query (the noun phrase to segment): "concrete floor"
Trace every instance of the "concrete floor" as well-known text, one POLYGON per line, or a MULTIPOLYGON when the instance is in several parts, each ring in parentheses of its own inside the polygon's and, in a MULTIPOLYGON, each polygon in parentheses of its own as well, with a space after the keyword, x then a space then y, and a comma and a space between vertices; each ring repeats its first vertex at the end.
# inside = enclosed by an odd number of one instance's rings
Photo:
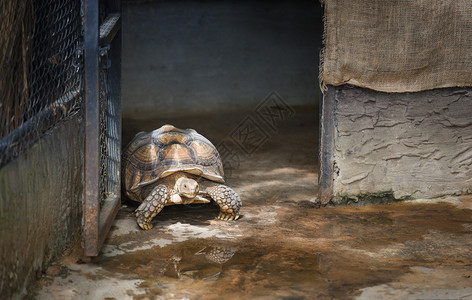
MULTIPOLYGON (((250 156, 240 152, 240 164, 229 176, 227 183, 239 193, 243 202, 241 220, 228 222, 216 220, 218 208, 213 204, 167 207, 153 220, 154 228, 148 231, 139 230, 133 212, 138 203, 127 202, 123 205, 100 255, 90 260, 82 257, 79 244, 67 251, 59 262, 48 269, 42 279, 36 295, 39 299, 344 299, 472 299, 472 196, 463 196, 360 207, 335 207, 315 208, 317 172, 316 160, 317 128, 316 121, 317 111, 311 107, 298 107, 291 118, 279 123, 275 131, 265 130, 269 138, 250 156)), ((230 134, 246 116, 253 116, 253 112, 239 112, 231 114, 193 115, 172 119, 173 125, 194 128, 215 143, 229 140, 230 134)), ((137 131, 154 129, 171 120, 164 118, 156 118, 151 113, 135 119, 128 117, 124 119, 124 142, 128 142, 137 131)))

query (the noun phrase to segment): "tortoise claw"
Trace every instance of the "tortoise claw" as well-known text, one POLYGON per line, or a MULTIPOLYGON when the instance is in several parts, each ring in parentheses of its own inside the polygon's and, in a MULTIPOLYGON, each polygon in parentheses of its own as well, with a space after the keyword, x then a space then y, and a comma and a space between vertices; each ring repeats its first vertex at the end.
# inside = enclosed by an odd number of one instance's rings
POLYGON ((139 227, 140 227, 144 230, 149 230, 153 228, 153 225, 150 223, 138 223, 139 227))
POLYGON ((138 226, 142 229, 145 230, 149 230, 154 227, 153 226, 150 221, 149 214, 149 212, 144 213, 141 211, 140 211, 136 213, 137 221, 138 226))
POLYGON ((239 210, 242 204, 239 195, 235 191, 228 187, 224 185, 217 185, 209 188, 208 192, 210 196, 220 207, 220 214, 218 215, 218 219, 227 221, 230 220, 237 220, 239 217, 239 210))
POLYGON ((217 218, 217 219, 225 221, 236 220, 239 218, 239 213, 238 215, 228 214, 227 214, 220 212, 220 213, 217 218))

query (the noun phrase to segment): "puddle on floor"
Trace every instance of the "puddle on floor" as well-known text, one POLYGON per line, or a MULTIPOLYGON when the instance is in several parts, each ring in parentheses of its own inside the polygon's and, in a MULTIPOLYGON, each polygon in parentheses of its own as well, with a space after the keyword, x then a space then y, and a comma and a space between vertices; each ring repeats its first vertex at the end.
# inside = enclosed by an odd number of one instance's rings
POLYGON ((168 295, 172 292, 176 298, 187 297, 191 299, 216 299, 238 297, 248 297, 283 294, 289 295, 296 294, 312 294, 316 288, 315 282, 324 283, 318 267, 318 256, 310 249, 306 249, 295 246, 277 245, 254 239, 246 239, 235 242, 223 242, 216 239, 202 239, 182 242, 162 247, 156 247, 136 253, 94 260, 98 264, 104 269, 115 274, 125 275, 129 279, 139 279, 144 281, 137 288, 145 292, 147 296, 153 296, 153 291, 159 291, 158 295, 168 295))
MULTIPOLYGON (((409 298, 408 290, 415 289, 412 299, 429 295, 444 295, 454 290, 457 297, 472 295, 472 235, 472 210, 457 207, 449 203, 401 203, 390 205, 377 205, 366 207, 307 208, 305 204, 287 202, 278 209, 275 222, 267 226, 256 226, 247 219, 234 222, 228 226, 238 226, 245 234, 241 236, 191 238, 178 242, 174 241, 162 246, 157 245, 144 249, 127 249, 122 253, 96 257, 83 269, 83 265, 71 264, 68 278, 55 278, 55 285, 76 285, 76 291, 80 291, 80 281, 100 283, 114 282, 113 288, 121 291, 118 297, 115 291, 100 290, 100 297, 147 299, 338 299, 357 297, 371 299, 376 299, 402 292, 403 298, 409 298), (75 283, 66 283, 71 277, 75 283)), ((178 209, 171 209, 155 224, 156 228, 146 232, 137 230, 127 234, 110 237, 108 244, 115 245, 131 240, 144 242, 151 236, 166 239, 168 220, 175 220, 178 209)), ((183 214, 178 221, 185 225, 197 224, 213 231, 222 223, 209 217, 214 211, 204 206, 192 210, 199 220, 195 223, 194 218, 183 214)), ((89 284, 87 296, 79 293, 72 299, 83 299, 97 295, 89 284)), ((130 216, 126 210, 118 218, 125 219, 130 216)), ((465 201, 470 205, 472 200, 469 196, 465 201)))

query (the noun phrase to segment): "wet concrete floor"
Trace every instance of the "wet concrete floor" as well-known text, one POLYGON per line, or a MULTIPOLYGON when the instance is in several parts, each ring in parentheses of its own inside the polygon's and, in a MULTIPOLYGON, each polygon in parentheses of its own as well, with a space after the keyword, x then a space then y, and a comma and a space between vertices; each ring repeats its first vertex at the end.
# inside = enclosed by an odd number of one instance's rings
MULTIPOLYGON (((133 212, 138 203, 124 202, 100 255, 91 259, 82 258, 80 244, 66 251, 63 258, 46 271, 36 295, 40 299, 352 299, 472 299, 472 196, 461 196, 427 200, 419 200, 383 205, 316 208, 314 203, 317 187, 316 145, 317 141, 316 112, 314 108, 299 108, 293 117, 279 122, 275 131, 261 125, 268 138, 250 155, 238 150, 239 162, 228 176, 227 183, 239 193, 243 202, 241 220, 228 222, 216 220, 218 206, 210 204, 166 207, 153 221, 154 228, 148 231, 138 229, 133 212)), ((124 117, 123 139, 126 144, 137 131, 154 129, 167 122, 179 127, 192 127, 217 144, 221 141, 231 141, 231 133, 248 114, 240 113, 215 116, 182 116, 169 120, 140 115, 140 120, 124 117)))

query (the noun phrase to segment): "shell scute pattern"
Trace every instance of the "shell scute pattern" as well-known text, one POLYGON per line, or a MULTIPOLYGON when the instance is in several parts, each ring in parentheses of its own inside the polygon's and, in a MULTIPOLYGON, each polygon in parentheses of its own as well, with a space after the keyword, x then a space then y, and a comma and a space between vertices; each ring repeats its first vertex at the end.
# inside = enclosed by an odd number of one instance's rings
POLYGON ((123 171, 123 182, 129 196, 135 200, 142 187, 153 183, 162 178, 175 172, 182 171, 201 176, 207 179, 219 182, 224 182, 224 174, 221 159, 217 150, 212 143, 193 129, 179 129, 171 125, 165 125, 160 128, 148 133, 143 132, 136 135, 124 152, 122 157, 123 171))

